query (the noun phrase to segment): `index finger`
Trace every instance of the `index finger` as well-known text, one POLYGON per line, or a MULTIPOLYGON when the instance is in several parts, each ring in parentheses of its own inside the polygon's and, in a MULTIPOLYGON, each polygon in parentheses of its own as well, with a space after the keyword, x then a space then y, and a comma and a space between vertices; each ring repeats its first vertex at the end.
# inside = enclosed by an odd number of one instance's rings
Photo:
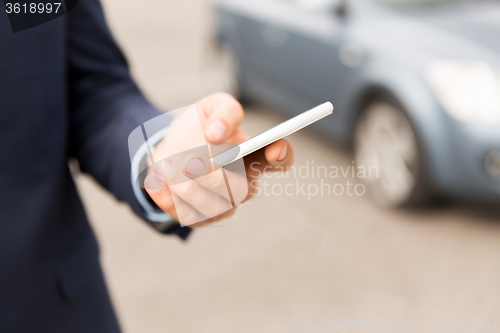
POLYGON ((244 115, 243 109, 240 103, 232 96, 226 93, 217 93, 208 96, 196 103, 196 107, 202 114, 205 121, 202 124, 206 139, 210 142, 223 142, 231 135, 242 122, 244 115))

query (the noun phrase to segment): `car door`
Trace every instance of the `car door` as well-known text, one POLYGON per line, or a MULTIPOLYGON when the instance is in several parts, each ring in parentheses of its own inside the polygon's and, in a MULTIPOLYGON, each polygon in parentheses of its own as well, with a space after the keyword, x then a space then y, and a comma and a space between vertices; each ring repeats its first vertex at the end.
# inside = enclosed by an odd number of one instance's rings
POLYGON ((300 98, 307 105, 312 105, 328 100, 334 100, 336 88, 343 82, 344 68, 339 59, 339 48, 343 38, 344 22, 333 10, 333 6, 320 8, 309 5, 311 0, 256 0, 251 3, 255 10, 246 27, 242 27, 242 41, 250 66, 255 74, 265 79, 287 95, 300 98))

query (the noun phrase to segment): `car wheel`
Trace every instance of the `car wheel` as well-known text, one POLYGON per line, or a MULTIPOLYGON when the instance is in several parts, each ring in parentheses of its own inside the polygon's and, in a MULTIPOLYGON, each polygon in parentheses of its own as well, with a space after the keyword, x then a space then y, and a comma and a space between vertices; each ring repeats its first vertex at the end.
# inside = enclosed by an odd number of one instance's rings
POLYGON ((360 115, 355 128, 354 139, 354 157, 358 172, 358 177, 365 185, 368 193, 377 204, 387 207, 401 207, 424 203, 427 198, 423 164, 423 158, 413 126, 403 111, 393 104, 385 101, 377 101, 369 104, 360 115))
POLYGON ((210 91, 221 91, 226 92, 234 96, 235 98, 240 99, 242 94, 240 81, 241 75, 241 70, 239 58, 237 53, 232 45, 226 42, 221 42, 216 44, 212 50, 210 58, 209 71, 205 83, 210 91))

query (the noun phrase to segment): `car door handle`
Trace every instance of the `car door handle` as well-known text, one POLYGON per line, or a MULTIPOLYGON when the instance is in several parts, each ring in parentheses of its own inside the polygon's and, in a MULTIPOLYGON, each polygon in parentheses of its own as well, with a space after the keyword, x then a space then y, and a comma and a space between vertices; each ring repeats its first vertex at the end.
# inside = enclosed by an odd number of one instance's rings
POLYGON ((268 25, 261 31, 261 36, 265 44, 270 47, 275 48, 279 48, 284 46, 287 42, 289 38, 289 34, 283 29, 273 25, 268 25))

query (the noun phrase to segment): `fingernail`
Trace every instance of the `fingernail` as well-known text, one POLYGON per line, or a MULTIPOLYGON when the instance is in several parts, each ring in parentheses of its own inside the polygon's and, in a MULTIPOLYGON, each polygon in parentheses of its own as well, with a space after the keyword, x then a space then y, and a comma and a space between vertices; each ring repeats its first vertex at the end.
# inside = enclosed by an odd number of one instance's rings
POLYGON ((281 153, 277 160, 280 161, 284 160, 286 158, 287 154, 287 145, 285 145, 281 152, 281 153))
POLYGON ((226 126, 222 121, 218 120, 217 120, 208 125, 208 126, 205 130, 205 134, 208 140, 211 141, 222 141, 226 138, 227 132, 228 131, 226 126))
POLYGON ((175 167, 172 163, 167 160, 163 160, 157 164, 156 168, 156 172, 161 176, 166 179, 170 179, 175 175, 175 171, 176 171, 175 167))
POLYGON ((158 192, 165 187, 164 183, 159 180, 158 178, 153 175, 150 175, 146 180, 146 188, 151 191, 155 193, 158 192))
POLYGON ((201 159, 197 158, 194 158, 194 159, 190 161, 186 168, 186 172, 190 177, 195 178, 205 175, 207 168, 206 166, 201 159))

